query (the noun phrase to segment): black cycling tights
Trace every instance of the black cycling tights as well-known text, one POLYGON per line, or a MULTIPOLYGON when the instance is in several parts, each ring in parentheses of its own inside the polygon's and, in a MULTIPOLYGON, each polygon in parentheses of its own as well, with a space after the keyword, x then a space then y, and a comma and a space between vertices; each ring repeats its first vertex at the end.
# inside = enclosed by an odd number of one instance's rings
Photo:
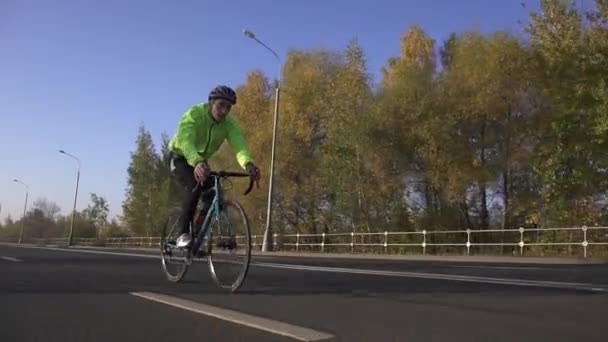
MULTIPOLYGON (((194 177, 194 167, 188 164, 184 158, 175 155, 171 155, 172 169, 172 174, 184 188, 184 192, 182 198, 181 207, 185 215, 183 215, 180 221, 181 230, 181 234, 189 232, 189 223, 193 217, 196 209, 197 201, 202 191, 211 188, 213 185, 213 179, 208 179, 203 183, 203 187, 199 187, 196 191, 192 192, 192 190, 196 187, 197 183, 194 177)), ((213 196, 206 196, 210 198, 203 198, 204 205, 203 209, 203 213, 207 212, 210 206, 213 196)))

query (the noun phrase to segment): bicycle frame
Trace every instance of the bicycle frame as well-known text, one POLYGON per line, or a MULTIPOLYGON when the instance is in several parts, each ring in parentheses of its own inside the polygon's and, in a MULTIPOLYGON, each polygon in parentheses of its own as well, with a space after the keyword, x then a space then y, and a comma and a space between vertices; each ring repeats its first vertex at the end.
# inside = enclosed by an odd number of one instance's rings
POLYGON ((211 191, 215 192, 214 193, 214 197, 211 205, 201 226, 197 235, 196 236, 192 246, 192 251, 198 251, 209 229, 211 224, 211 219, 215 218, 215 214, 220 212, 221 205, 223 204, 223 189, 220 181, 221 177, 217 176, 213 176, 214 180, 214 185, 209 189, 201 193, 200 197, 204 197, 205 194, 211 191))
MULTIPOLYGON (((220 212, 223 206, 223 188, 221 182, 222 178, 235 177, 249 177, 249 173, 244 173, 220 171, 219 172, 211 171, 210 176, 214 178, 214 184, 211 188, 201 192, 199 198, 204 197, 208 192, 212 191, 214 192, 214 196, 213 200, 199 231, 192 244, 191 251, 196 252, 198 251, 204 239, 208 232, 211 222, 210 220, 215 217, 216 214, 220 212)), ((254 184, 253 178, 249 180, 249 186, 244 194, 247 195, 251 190, 254 184)))

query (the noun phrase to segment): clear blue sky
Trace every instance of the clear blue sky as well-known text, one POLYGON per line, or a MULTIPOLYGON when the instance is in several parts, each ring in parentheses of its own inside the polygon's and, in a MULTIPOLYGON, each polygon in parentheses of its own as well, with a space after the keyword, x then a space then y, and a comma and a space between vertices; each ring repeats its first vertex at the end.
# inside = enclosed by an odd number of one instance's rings
MULTIPOLYGON (((55 201, 65 214, 72 209, 77 163, 57 151, 62 148, 82 159, 82 171, 77 209, 86 208, 92 191, 109 199, 112 217, 120 213, 126 185, 126 172, 138 127, 143 122, 153 135, 157 145, 162 131, 173 134, 177 120, 188 106, 203 101, 211 87, 220 83, 236 86, 243 82, 247 72, 256 68, 262 69, 271 77, 276 77, 277 67, 273 56, 253 41, 242 36, 242 28, 249 28, 283 57, 289 48, 305 49, 319 47, 343 49, 351 38, 357 37, 366 52, 370 71, 376 75, 389 57, 398 55, 400 35, 412 24, 420 24, 440 45, 450 32, 474 28, 487 32, 499 29, 522 30, 518 20, 527 20, 527 10, 521 7, 519 0, 311 0, 305 1, 285 0, 178 1, 138 0, 63 0, 59 1, 3 0, 0 4, 0 143, 2 149, 0 168, 0 200, 3 218, 9 213, 15 218, 20 217, 24 198, 24 187, 11 181, 16 177, 30 185, 30 203, 39 196, 55 201)), ((529 9, 538 8, 538 1, 526 0, 529 9)))

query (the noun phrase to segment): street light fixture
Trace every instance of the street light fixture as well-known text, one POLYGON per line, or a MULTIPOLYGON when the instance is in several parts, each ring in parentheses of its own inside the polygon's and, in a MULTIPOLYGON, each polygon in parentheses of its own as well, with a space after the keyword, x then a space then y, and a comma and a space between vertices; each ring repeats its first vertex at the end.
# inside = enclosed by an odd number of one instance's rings
POLYGON ((276 57, 279 63, 279 72, 276 87, 274 113, 274 121, 272 142, 271 159, 269 182, 268 198, 266 222, 266 228, 262 247, 262 251, 273 251, 273 238, 271 222, 272 214, 271 208, 272 206, 274 173, 274 167, 276 144, 276 140, 278 119, 280 91, 281 69, 282 69, 281 60, 278 54, 265 44, 258 39, 250 30, 243 30, 243 34, 247 37, 254 40, 267 49, 276 57))
POLYGON ((28 199, 29 191, 29 186, 26 184, 17 179, 13 179, 14 182, 22 184, 26 189, 26 192, 25 201, 23 214, 22 221, 19 238, 19 244, 21 244, 23 235, 25 219, 26 219, 26 212, 28 199))
POLYGON ((72 217, 69 234, 68 239, 68 246, 71 246, 72 242, 73 234, 74 222, 75 218, 76 208, 77 199, 79 183, 80 171, 80 160, 76 157, 68 153, 63 150, 59 150, 60 153, 68 156, 76 160, 78 164, 78 168, 76 186, 73 210, 72 217))

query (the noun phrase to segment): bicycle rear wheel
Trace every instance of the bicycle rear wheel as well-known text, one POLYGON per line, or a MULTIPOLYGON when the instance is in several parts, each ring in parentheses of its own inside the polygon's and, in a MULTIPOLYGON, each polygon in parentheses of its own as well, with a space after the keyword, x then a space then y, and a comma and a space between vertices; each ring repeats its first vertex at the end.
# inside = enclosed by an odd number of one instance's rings
POLYGON ((179 219, 183 212, 181 208, 177 207, 168 210, 167 218, 164 224, 161 237, 160 246, 163 270, 168 280, 174 282, 179 282, 185 275, 191 262, 191 256, 190 248, 186 247, 176 247, 176 241, 180 234, 179 219))
POLYGON ((247 275, 251 257, 251 238, 248 218, 242 206, 237 201, 226 200, 223 204, 223 208, 218 212, 215 213, 211 223, 210 231, 207 237, 208 261, 209 268, 212 278, 219 287, 234 292, 241 287, 247 275))

